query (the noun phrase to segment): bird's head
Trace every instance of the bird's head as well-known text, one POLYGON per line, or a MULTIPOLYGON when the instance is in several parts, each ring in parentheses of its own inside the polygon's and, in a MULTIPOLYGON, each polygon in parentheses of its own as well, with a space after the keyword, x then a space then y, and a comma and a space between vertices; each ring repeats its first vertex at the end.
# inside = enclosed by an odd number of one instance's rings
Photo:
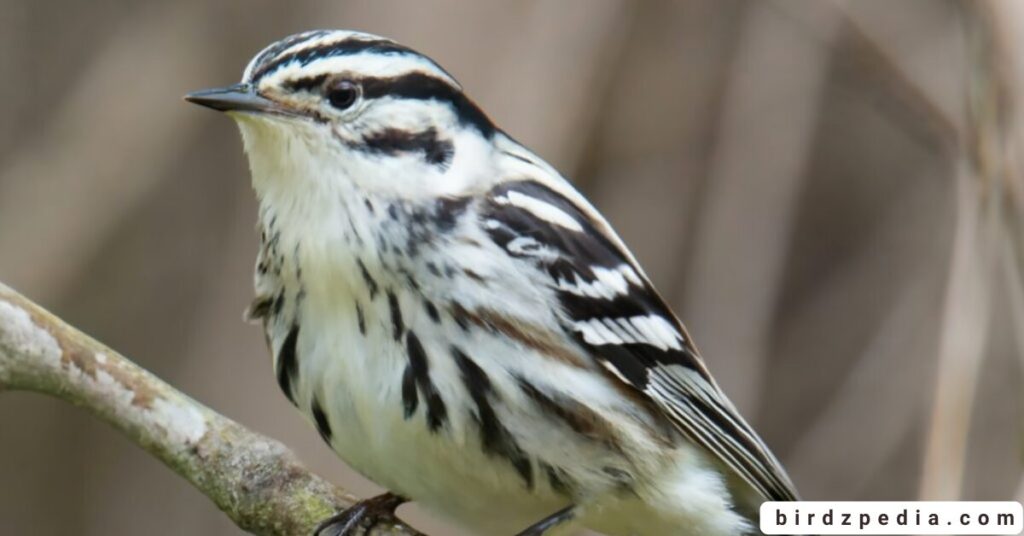
POLYGON ((492 122, 464 93, 456 80, 431 59, 391 40, 366 33, 336 30, 294 34, 265 48, 249 62, 238 85, 194 92, 185 97, 188 101, 230 114, 240 126, 257 190, 303 188, 320 191, 346 185, 371 193, 400 195, 407 198, 455 195, 472 188, 481 179, 496 130, 492 122))

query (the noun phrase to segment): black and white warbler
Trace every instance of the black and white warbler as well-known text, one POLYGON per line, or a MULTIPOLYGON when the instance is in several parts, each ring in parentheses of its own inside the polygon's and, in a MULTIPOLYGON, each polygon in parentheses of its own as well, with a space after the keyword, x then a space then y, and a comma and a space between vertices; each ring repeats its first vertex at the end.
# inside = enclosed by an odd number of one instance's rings
MULTIPOLYGON (((246 67, 240 85, 189 94, 187 100, 229 113, 240 127, 260 205, 261 248, 255 274, 256 297, 249 314, 263 322, 280 388, 346 462, 399 497, 415 500, 483 534, 549 534, 583 526, 611 535, 732 535, 756 532, 756 511, 764 500, 796 500, 796 493, 783 468, 714 382, 685 330, 605 219, 554 169, 496 127, 443 68, 427 57, 385 38, 349 31, 310 31, 285 38, 261 51, 246 67)), ((376 500, 393 509, 401 500, 376 500)))

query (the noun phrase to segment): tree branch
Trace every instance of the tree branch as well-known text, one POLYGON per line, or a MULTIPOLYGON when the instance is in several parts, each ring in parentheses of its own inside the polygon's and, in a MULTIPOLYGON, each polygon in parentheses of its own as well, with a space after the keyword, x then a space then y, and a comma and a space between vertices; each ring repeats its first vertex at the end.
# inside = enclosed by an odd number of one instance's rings
MULTIPOLYGON (((255 433, 195 401, 132 362, 64 322, 0 282, 0 390, 30 390, 59 398, 85 409, 110 424, 198 488, 245 531, 261 535, 284 535, 311 534, 318 523, 355 503, 354 498, 304 467, 290 450, 277 441, 255 433)), ((413 529, 397 521, 374 526, 369 535, 423 536, 413 529)))

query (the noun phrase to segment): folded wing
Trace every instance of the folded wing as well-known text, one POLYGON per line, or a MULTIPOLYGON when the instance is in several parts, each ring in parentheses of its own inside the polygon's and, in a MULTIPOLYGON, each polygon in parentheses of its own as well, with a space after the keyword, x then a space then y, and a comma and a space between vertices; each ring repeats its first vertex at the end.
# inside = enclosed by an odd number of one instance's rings
POLYGON ((550 283, 561 303, 565 333, 576 341, 598 365, 605 368, 614 378, 651 400, 684 435, 710 452, 766 500, 797 500, 795 489, 781 465, 712 380, 684 328, 606 223, 582 200, 570 201, 569 196, 532 179, 501 184, 487 194, 481 212, 483 223, 493 241, 510 255, 530 262, 550 276, 550 283))

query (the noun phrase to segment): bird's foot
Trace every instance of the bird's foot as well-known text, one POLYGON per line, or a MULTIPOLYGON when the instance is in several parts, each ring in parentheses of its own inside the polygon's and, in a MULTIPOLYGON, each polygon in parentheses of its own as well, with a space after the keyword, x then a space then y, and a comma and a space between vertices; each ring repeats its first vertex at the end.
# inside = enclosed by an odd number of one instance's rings
POLYGON ((374 526, 385 522, 392 523, 398 521, 395 511, 402 504, 408 501, 404 498, 388 492, 374 497, 360 501, 347 509, 321 523, 314 532, 314 536, 360 536, 368 533, 374 526))
POLYGON ((556 527, 572 520, 576 515, 576 508, 573 504, 543 519, 517 534, 516 536, 542 536, 548 533, 548 531, 556 527))

